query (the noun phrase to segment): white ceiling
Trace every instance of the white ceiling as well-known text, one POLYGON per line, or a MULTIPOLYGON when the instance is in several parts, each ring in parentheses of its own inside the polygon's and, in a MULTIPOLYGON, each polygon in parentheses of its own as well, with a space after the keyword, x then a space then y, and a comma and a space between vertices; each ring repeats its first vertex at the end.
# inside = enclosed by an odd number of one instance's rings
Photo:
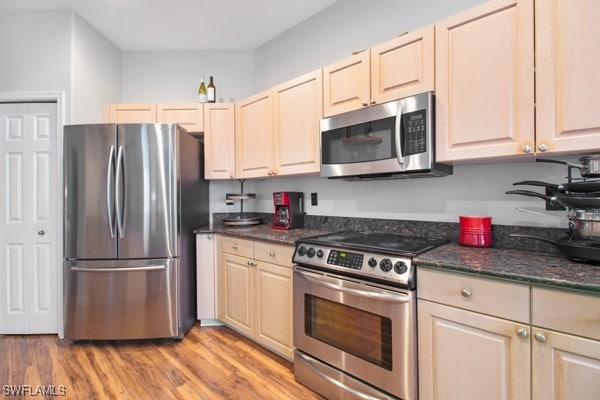
POLYGON ((5 10, 73 10, 122 50, 205 50, 218 49, 237 50, 246 49, 251 50, 256 48, 332 4, 337 0, 0 0, 0 11, 5 10))

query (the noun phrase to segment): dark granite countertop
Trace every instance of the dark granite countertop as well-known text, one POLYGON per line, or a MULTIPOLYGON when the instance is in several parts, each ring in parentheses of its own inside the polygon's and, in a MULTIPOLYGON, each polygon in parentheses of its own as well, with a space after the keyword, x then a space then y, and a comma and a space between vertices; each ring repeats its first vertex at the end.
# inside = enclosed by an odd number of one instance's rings
POLYGON ((216 225, 199 228, 193 231, 195 234, 204 233, 215 233, 244 238, 252 240, 261 240, 273 242, 281 244, 293 246, 296 240, 305 237, 314 236, 326 233, 326 231, 299 228, 299 229, 282 230, 272 229, 270 225, 263 224, 247 227, 230 227, 220 224, 214 224, 216 225))
POLYGON ((574 290, 600 295, 600 265, 595 264, 575 262, 560 256, 508 249, 468 247, 450 243, 426 252, 418 256, 415 261, 417 267, 428 267, 442 270, 469 273, 483 276, 510 280, 535 285, 553 287, 551 288, 574 290))
POLYGON ((295 241, 301 238, 344 230, 357 230, 386 232, 410 235, 418 235, 449 238, 452 242, 421 254, 415 260, 416 266, 466 273, 486 277, 509 280, 522 283, 568 290, 580 291, 600 296, 600 264, 582 263, 571 261, 558 254, 553 246, 540 242, 516 240, 509 237, 509 233, 532 233, 538 235, 549 235, 553 239, 565 233, 559 230, 549 230, 543 233, 537 228, 494 226, 494 248, 479 248, 462 246, 456 243, 458 227, 453 224, 407 221, 396 221, 333 217, 319 217, 307 218, 304 228, 285 230, 271 229, 270 214, 260 214, 264 224, 248 227, 226 227, 218 217, 214 225, 198 228, 193 233, 215 233, 255 240, 263 240, 293 246, 295 241), (516 246, 529 246, 533 251, 511 247, 516 246))

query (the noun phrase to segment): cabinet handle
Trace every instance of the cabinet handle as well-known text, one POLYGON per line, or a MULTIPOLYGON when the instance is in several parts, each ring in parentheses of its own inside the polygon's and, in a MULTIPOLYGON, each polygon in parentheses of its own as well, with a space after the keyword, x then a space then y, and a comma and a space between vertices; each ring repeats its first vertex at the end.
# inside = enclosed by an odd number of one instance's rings
POLYGON ((544 334, 540 332, 541 333, 536 333, 534 336, 535 340, 539 342, 540 343, 545 343, 546 339, 544 334))
POLYGON ((272 258, 273 257, 277 254, 273 251, 270 251, 269 254, 272 258))
POLYGON ((538 150, 541 152, 546 152, 548 150, 548 146, 545 144, 541 144, 538 146, 538 150))
POLYGON ((233 176, 235 175, 231 174, 228 176, 232 179, 235 177, 233 176))
POLYGON ((237 244, 233 244, 232 247, 234 250, 237 250, 238 247, 237 244))
POLYGON ((369 106, 368 105, 368 103, 366 102, 362 102, 362 106, 365 107, 369 106))
POLYGON ((531 153, 532 149, 530 145, 525 145, 522 147, 522 151, 525 153, 531 153))
POLYGON ((371 99, 371 105, 375 105, 376 103, 375 99, 371 99))
POLYGON ((252 261, 248 260, 247 263, 247 265, 252 266, 252 261))
POLYGON ((470 298, 472 293, 470 289, 468 288, 463 288, 461 291, 461 295, 465 298, 470 298))
POLYGON ((517 331, 517 335, 521 338, 526 339, 528 336, 528 330, 525 328, 519 328, 517 331))
POLYGON ((36 233, 40 236, 41 236, 45 235, 45 231, 43 230, 41 230, 36 233))

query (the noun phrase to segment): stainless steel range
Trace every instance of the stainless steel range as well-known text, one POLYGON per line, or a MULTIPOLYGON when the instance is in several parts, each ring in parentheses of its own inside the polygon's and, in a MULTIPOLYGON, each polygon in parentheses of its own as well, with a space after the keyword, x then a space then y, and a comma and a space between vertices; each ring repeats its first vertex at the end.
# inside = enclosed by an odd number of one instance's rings
POLYGON ((294 373, 297 380, 329 399, 392 399, 417 400, 416 302, 415 285, 415 269, 412 260, 416 255, 447 242, 447 240, 379 233, 368 233, 348 231, 297 240, 294 257, 293 302, 294 324, 294 373))

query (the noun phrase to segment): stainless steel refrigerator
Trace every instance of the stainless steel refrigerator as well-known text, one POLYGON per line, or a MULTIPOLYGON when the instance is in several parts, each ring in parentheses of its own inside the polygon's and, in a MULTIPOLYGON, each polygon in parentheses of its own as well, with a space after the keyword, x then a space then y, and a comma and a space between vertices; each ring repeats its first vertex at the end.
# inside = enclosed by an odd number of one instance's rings
POLYGON ((92 125, 70 125, 64 127, 64 263, 64 336, 68 339, 106 339, 181 338, 196 319, 195 254, 193 229, 208 224, 208 182, 204 181, 203 142, 174 124, 96 124, 92 125))

